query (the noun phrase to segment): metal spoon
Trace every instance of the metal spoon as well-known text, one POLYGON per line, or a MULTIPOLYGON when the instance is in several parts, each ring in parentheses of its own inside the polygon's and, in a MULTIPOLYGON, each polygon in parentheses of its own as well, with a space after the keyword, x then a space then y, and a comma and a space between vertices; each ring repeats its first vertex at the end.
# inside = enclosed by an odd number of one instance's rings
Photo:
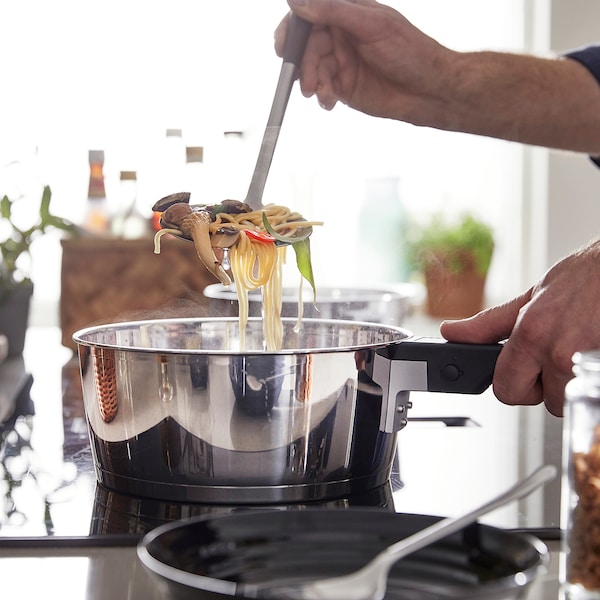
MULTIPOLYGON (((272 105, 252 178, 247 193, 245 201, 253 210, 260 210, 262 206, 262 198, 266 181, 283 120, 293 85, 297 77, 300 63, 313 25, 292 13, 290 18, 283 55, 283 61, 272 105)), ((160 200, 154 205, 153 210, 161 212, 175 203, 189 203, 190 194, 185 192, 170 195, 160 200)), ((289 236, 289 242, 275 241, 276 245, 281 246, 295 243, 307 238, 312 234, 312 226, 298 229, 289 236)), ((182 234, 178 234, 173 230, 170 235, 186 241, 193 241, 182 234)))
POLYGON ((290 17, 283 54, 283 61, 270 114, 267 123, 254 171, 245 201, 253 210, 259 210, 262 205, 262 198, 266 181, 293 84, 297 77, 298 71, 311 30, 313 25, 292 13, 290 17))
POLYGON ((348 575, 310 581, 276 585, 263 584, 245 586, 244 597, 285 600, 382 600, 386 591, 388 573, 393 564, 402 558, 450 535, 473 523, 481 516, 512 501, 525 497, 542 485, 556 477, 557 469, 552 465, 547 465, 538 469, 532 474, 504 492, 460 517, 444 519, 427 528, 393 544, 380 553, 364 567, 348 575))

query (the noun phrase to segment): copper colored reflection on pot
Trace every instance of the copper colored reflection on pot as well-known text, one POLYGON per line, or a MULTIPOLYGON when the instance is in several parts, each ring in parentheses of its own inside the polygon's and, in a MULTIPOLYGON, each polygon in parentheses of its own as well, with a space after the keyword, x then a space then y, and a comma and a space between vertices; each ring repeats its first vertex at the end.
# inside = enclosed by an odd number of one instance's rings
POLYGON ((92 347, 92 359, 94 371, 94 378, 100 414, 104 422, 109 423, 115 418, 118 410, 118 402, 116 374, 115 350, 99 347, 92 347))

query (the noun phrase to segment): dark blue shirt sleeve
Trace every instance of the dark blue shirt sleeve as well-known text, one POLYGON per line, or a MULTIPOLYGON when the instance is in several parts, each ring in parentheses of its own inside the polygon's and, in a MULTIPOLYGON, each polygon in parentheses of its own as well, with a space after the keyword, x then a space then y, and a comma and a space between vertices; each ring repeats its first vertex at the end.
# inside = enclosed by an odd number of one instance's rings
MULTIPOLYGON (((597 82, 600 84, 600 45, 594 45, 592 46, 585 46, 566 53, 565 56, 579 62, 595 77, 597 82)), ((593 162, 600 168, 600 156, 590 156, 593 162)))
MULTIPOLYGON (((573 50, 565 54, 566 57, 576 60, 586 67, 599 83, 600 85, 600 45, 592 45, 573 50)), ((592 157, 591 158, 594 163, 600 167, 600 156, 592 157)))
POLYGON ((593 45, 569 51, 564 55, 567 57, 576 60, 587 68, 600 84, 600 45, 593 45))

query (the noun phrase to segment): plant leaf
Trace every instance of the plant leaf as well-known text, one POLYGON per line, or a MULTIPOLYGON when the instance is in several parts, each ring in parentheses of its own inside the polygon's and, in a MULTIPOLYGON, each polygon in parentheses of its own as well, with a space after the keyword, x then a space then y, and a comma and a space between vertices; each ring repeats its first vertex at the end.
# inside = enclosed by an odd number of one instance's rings
POLYGON ((40 206, 40 216, 43 222, 46 220, 50 213, 49 207, 51 199, 51 192, 49 186, 44 186, 40 206))
POLYGON ((6 194, 0 201, 0 215, 6 219, 10 219, 11 215, 11 202, 6 194))

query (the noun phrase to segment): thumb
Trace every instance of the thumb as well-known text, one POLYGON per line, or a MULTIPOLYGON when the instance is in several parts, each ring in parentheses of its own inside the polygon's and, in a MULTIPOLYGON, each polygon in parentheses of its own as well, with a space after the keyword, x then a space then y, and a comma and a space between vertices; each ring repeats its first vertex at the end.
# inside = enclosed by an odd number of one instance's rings
POLYGON ((508 338, 513 330, 521 308, 528 303, 531 297, 531 290, 530 290, 508 302, 485 310, 469 318, 460 320, 449 320, 441 323, 440 332, 443 337, 450 341, 465 343, 494 343, 508 338))
POLYGON ((299 16, 311 22, 318 24, 326 25, 330 23, 334 23, 341 28, 351 30, 358 25, 364 26, 365 22, 365 7, 377 8, 380 4, 372 0, 288 0, 288 4, 291 10, 299 16))

